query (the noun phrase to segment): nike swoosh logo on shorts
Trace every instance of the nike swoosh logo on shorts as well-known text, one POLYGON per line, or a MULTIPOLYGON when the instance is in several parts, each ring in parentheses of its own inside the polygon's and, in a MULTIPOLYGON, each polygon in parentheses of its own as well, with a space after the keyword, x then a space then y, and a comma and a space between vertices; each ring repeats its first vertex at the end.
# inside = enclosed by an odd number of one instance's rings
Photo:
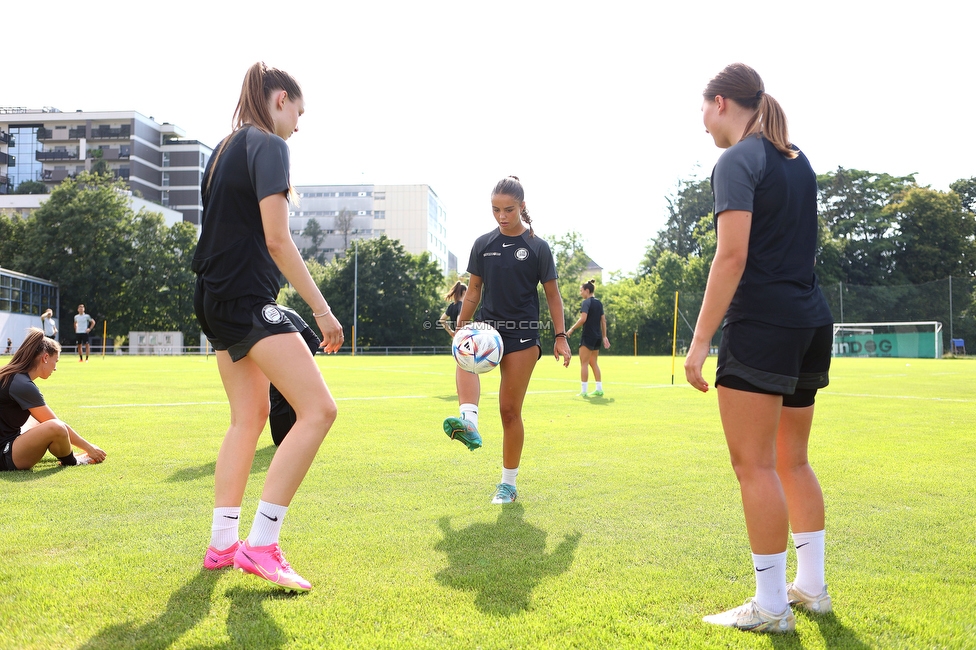
POLYGON ((532 340, 531 338, 529 339, 521 339, 521 338, 519 339, 520 343, 523 343, 528 342, 532 340))

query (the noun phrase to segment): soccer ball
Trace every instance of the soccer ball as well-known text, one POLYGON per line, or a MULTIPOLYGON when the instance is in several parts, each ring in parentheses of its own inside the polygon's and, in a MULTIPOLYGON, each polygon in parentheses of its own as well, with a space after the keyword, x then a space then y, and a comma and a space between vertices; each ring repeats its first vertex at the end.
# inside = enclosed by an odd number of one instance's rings
POLYGON ((477 374, 481 374, 489 371, 496 367, 501 360, 503 353, 503 341, 497 330, 484 323, 472 323, 457 330, 453 339, 452 352, 459 367, 463 370, 477 374))

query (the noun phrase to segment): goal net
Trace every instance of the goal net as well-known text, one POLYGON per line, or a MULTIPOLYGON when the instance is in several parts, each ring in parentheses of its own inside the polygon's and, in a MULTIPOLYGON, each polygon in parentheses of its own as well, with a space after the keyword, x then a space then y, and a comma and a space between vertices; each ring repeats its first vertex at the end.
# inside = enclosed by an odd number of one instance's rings
POLYGON ((833 327, 833 355, 837 357, 893 357, 916 358, 941 358, 943 353, 942 332, 942 323, 935 321, 918 321, 914 322, 836 323, 833 327))

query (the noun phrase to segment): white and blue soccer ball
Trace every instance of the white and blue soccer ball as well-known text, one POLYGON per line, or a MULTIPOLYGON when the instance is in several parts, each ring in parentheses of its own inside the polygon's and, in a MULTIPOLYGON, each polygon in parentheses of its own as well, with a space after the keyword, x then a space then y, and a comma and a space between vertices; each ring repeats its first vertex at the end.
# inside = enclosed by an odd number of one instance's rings
POLYGON ((503 342, 499 333, 492 327, 484 323, 471 323, 457 330, 453 339, 452 352, 456 362, 462 370, 478 374, 485 373, 493 369, 500 363, 503 353, 503 342))

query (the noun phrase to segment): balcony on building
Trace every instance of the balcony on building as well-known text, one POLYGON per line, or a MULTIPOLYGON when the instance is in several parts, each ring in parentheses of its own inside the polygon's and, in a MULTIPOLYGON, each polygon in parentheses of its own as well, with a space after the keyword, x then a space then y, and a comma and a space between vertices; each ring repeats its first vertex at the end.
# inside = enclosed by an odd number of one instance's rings
POLYGON ((40 151, 35 152, 35 160, 40 161, 71 160, 78 160, 79 153, 77 149, 70 151, 66 150, 40 151))
POLYGON ((41 179, 44 182, 48 182, 59 183, 70 177, 73 178, 74 174, 66 170, 42 170, 41 179))
POLYGON ((16 166, 16 157, 2 152, 0 152, 0 165, 16 166))
POLYGON ((9 146, 15 146, 14 137, 10 134, 4 131, 0 131, 0 143, 9 146))
POLYGON ((102 159, 107 161, 122 160, 126 160, 130 158, 131 146, 121 146, 118 148, 103 148, 99 150, 102 152, 102 159))
POLYGON ((0 194, 8 194, 12 191, 12 187, 10 186, 10 182, 8 177, 4 175, 0 175, 0 194))
POLYGON ((131 139, 131 125, 125 124, 114 128, 109 125, 92 126, 89 138, 93 140, 116 139, 131 139))

